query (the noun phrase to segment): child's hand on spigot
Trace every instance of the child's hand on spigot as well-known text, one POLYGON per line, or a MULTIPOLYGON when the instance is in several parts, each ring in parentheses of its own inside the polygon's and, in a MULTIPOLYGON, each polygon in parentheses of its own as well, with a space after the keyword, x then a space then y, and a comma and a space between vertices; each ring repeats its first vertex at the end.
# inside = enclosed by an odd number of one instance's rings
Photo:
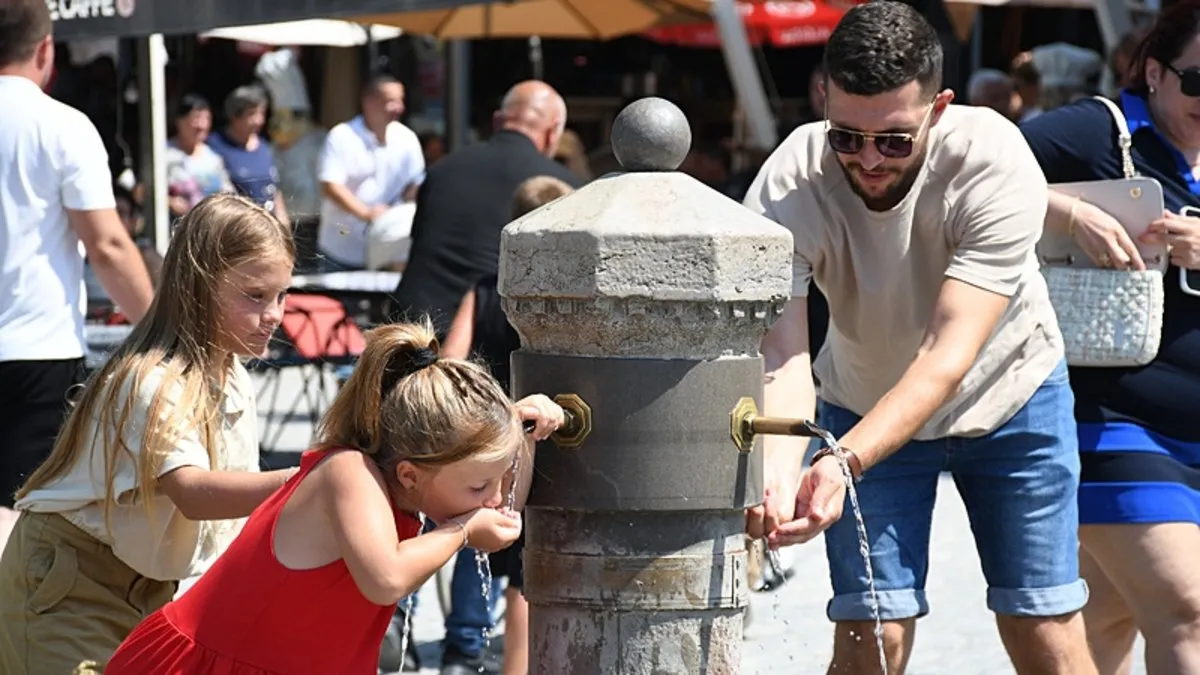
POLYGON ((534 394, 524 398, 514 404, 519 417, 528 433, 537 441, 543 441, 564 424, 565 414, 562 408, 548 397, 542 394, 534 394))

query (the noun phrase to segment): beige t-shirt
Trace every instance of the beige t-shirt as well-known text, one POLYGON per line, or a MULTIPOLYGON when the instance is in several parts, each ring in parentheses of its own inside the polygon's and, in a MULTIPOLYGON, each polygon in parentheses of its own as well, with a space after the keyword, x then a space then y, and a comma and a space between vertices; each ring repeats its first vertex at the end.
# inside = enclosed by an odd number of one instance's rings
MULTIPOLYGON (((203 573, 234 540, 245 519, 201 522, 188 520, 162 492, 156 493, 150 511, 135 499, 138 475, 135 459, 126 453, 119 453, 113 489, 119 497, 110 514, 112 529, 106 527, 104 515, 105 482, 104 459, 98 416, 85 446, 91 448, 65 476, 27 495, 15 505, 17 509, 46 513, 59 513, 81 529, 112 548, 115 555, 139 574, 155 580, 180 580, 203 573)), ((253 383, 243 365, 236 361, 226 380, 223 403, 224 416, 217 450, 218 470, 259 471, 256 400, 253 383)), ((149 372, 139 387, 123 438, 133 453, 140 451, 147 415, 154 394, 162 385, 165 369, 158 368, 149 372)), ((184 435, 163 460, 159 476, 188 465, 212 470, 199 429, 184 435)), ((132 379, 123 384, 117 400, 125 400, 132 385, 132 379)), ((169 400, 177 400, 177 390, 169 400)))
POLYGON ((1063 358, 1062 338, 1033 249, 1042 232, 1047 203, 1047 182, 1017 127, 988 108, 950 106, 931 130, 926 161, 910 193, 897 207, 885 212, 872 212, 853 191, 834 154, 827 146, 823 121, 797 128, 769 158, 749 190, 745 205, 792 230, 795 245, 793 296, 806 296, 812 279, 829 299, 830 319, 828 337, 814 364, 822 399, 864 416, 898 381, 915 357, 946 276, 1010 298, 1009 308, 956 393, 915 437, 924 440, 948 436, 982 436, 998 428, 1020 409, 1063 358))

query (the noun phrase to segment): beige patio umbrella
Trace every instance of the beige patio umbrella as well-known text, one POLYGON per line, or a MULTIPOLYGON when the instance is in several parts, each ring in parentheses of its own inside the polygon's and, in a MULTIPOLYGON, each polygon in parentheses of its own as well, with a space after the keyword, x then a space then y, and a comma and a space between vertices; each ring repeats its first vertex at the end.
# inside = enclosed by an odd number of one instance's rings
POLYGON ((450 9, 356 16, 355 20, 363 23, 396 26, 408 33, 427 35, 444 39, 519 38, 531 37, 575 39, 607 39, 640 32, 653 27, 712 20, 709 14, 710 0, 498 0, 450 9))

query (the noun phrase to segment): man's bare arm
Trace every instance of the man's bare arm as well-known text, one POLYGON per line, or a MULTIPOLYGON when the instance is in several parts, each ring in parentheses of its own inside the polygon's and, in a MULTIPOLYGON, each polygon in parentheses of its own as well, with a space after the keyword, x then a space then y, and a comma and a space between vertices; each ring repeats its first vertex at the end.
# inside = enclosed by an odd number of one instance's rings
MULTIPOLYGON (((807 297, 795 297, 787 304, 782 315, 771 328, 763 340, 761 350, 764 356, 766 376, 763 415, 813 419, 816 400, 809 353, 807 297)), ((806 439, 782 436, 764 436, 764 471, 767 487, 772 494, 767 508, 752 509, 747 518, 748 534, 757 537, 772 531, 779 523, 791 520, 794 508, 795 495, 803 468, 803 461, 808 444, 806 439)))
POLYGON ((103 286, 110 295, 114 302, 131 321, 139 321, 146 313, 153 299, 153 288, 147 269, 140 252, 121 222, 115 209, 82 210, 67 210, 69 222, 83 242, 89 262, 103 286))
POLYGON ((344 211, 364 221, 371 221, 377 215, 372 208, 357 198, 350 189, 338 183, 327 181, 321 181, 321 193, 344 211))
POLYGON ((954 395, 1006 310, 1010 298, 971 285, 948 277, 942 286, 924 339, 916 357, 899 381, 858 424, 838 441, 858 456, 864 470, 876 465, 905 444, 924 427, 940 407, 954 395))

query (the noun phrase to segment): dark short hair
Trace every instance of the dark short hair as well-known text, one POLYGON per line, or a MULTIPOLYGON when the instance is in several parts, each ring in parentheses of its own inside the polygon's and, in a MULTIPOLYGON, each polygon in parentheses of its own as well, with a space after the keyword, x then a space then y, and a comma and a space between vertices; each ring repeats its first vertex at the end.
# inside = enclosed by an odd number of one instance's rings
POLYGON ((266 92, 262 87, 255 85, 247 85, 236 88, 225 98, 224 109, 227 120, 233 120, 239 118, 252 110, 268 107, 269 98, 266 92))
POLYGON ((1019 54, 1011 61, 1009 75, 1019 84, 1034 87, 1040 86, 1041 82, 1041 75, 1037 68, 1031 52, 1026 51, 1019 54))
POLYGON ((1164 9, 1159 15, 1137 50, 1130 75, 1130 89, 1145 96, 1148 92, 1148 86, 1145 80, 1145 66, 1148 59, 1153 59, 1166 66, 1172 65, 1187 48, 1189 44, 1200 32, 1200 3, 1196 0, 1181 0, 1164 9))
POLYGON ((182 96, 176 104, 174 114, 176 119, 184 118, 197 111, 211 111, 211 106, 208 100, 197 94, 189 93, 182 96))
POLYGON ((0 5, 0 68, 28 61, 34 54, 38 44, 52 33, 52 21, 47 2, 43 0, 4 0, 0 5))
POLYGON ((365 80, 360 93, 362 97, 374 94, 382 87, 386 85, 395 84, 404 85, 398 78, 391 74, 386 72, 380 72, 372 75, 365 80))
POLYGON ((896 89, 916 80, 924 91, 932 95, 942 84, 943 50, 937 33, 926 19, 911 6, 890 0, 873 0, 868 3, 856 6, 846 13, 831 35, 825 48, 824 69, 827 79, 849 94, 860 96, 873 96, 896 89))

